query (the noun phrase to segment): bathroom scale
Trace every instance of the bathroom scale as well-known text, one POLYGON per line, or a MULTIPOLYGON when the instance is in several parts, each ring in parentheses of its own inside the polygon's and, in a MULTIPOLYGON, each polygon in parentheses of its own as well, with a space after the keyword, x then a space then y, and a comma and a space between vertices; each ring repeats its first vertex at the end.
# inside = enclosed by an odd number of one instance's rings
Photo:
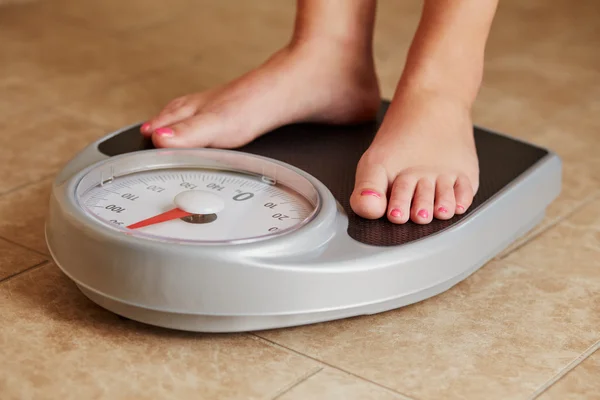
POLYGON ((561 192, 561 159, 551 151, 474 125, 474 132, 480 163, 480 187, 471 207, 464 214, 422 225, 409 222, 400 226, 385 219, 369 220, 355 215, 348 201, 353 190, 356 165, 376 133, 390 102, 383 100, 377 119, 356 125, 294 124, 283 126, 237 149, 157 149, 139 133, 139 122, 108 134, 79 152, 60 172, 53 183, 46 229, 47 245, 57 265, 92 302, 118 315, 147 324, 181 330, 203 332, 237 332, 289 327, 389 311, 429 298, 447 290, 470 275, 541 221, 548 206, 561 192))

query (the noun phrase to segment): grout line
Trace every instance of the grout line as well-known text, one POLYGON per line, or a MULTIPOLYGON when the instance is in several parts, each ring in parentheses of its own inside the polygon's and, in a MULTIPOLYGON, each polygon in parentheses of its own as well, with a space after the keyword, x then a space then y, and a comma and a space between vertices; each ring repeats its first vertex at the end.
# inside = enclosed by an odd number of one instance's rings
POLYGON ((591 194, 590 196, 574 207, 567 213, 559 217, 552 221, 545 227, 538 232, 534 234, 518 245, 509 252, 496 259, 501 260, 506 259, 510 255, 519 250, 548 231, 578 212, 583 208, 594 201, 598 198, 600 198, 600 192, 596 192, 591 194))
POLYGON ((55 175, 53 174, 48 174, 40 178, 20 185, 7 190, 3 192, 0 192, 0 197, 16 192, 20 190, 36 184, 38 184, 46 180, 51 178, 55 175))
POLYGON ((10 280, 28 272, 42 267, 50 264, 50 260, 46 260, 39 263, 25 269, 21 271, 15 273, 4 278, 0 279, 0 284, 4 283, 10 280))
POLYGON ((314 370, 310 371, 296 381, 285 387, 277 394, 272 398, 272 400, 276 400, 293 389, 294 388, 316 375, 320 372, 326 367, 320 367, 314 368, 314 370))
POLYGON ((0 240, 2 240, 8 243, 37 254, 44 257, 49 258, 50 255, 29 247, 13 241, 5 237, 0 235, 0 240))
POLYGON ((546 382, 531 395, 530 399, 533 400, 539 396, 564 377, 584 361, 596 351, 600 349, 600 339, 587 349, 568 364, 559 371, 556 375, 546 382))
POLYGON ((318 362, 318 363, 331 368, 347 374, 359 379, 360 380, 372 384, 401 397, 402 400, 419 400, 408 396, 382 384, 372 381, 357 374, 336 366, 324 361, 298 351, 273 341, 265 338, 255 333, 247 333, 252 336, 263 342, 268 345, 276 347, 285 351, 291 352, 295 354, 312 360, 318 362))

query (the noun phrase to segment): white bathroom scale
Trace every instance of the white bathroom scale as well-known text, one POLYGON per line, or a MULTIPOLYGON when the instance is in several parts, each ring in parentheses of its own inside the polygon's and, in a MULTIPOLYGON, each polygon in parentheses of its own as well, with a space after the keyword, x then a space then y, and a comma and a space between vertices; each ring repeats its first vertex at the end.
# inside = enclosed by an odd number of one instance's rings
POLYGON ((65 166, 53 183, 46 229, 46 242, 57 265, 92 302, 121 316, 147 324, 181 330, 204 332, 237 332, 287 327, 378 313, 412 304, 444 292, 471 274, 542 220, 546 209, 561 191, 561 160, 552 151, 474 126, 474 132, 480 163, 480 188, 469 211, 446 221, 436 220, 427 225, 394 225, 385 218, 370 221, 354 214, 349 203, 357 163, 373 138, 390 103, 384 100, 378 117, 372 122, 348 126, 302 124, 286 125, 238 149, 156 149, 139 132, 139 123, 112 133, 89 145, 65 166))

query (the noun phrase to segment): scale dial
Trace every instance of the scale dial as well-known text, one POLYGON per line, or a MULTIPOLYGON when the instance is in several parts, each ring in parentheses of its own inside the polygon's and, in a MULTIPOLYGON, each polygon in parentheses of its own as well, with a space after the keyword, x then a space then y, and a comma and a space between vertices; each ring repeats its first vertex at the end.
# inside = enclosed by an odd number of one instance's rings
POLYGON ((86 215, 106 226, 130 235, 166 241, 201 243, 228 243, 254 241, 281 235, 297 229, 310 221, 319 209, 319 196, 313 185, 299 172, 288 166, 263 158, 237 152, 209 149, 193 150, 160 151, 136 153, 111 159, 87 172, 81 180, 75 191, 76 202, 86 215))

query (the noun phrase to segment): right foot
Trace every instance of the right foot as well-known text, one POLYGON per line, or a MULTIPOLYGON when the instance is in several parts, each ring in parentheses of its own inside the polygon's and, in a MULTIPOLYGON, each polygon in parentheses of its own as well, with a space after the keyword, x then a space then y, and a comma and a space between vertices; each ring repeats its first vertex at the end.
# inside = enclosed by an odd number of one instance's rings
POLYGON ((380 106, 380 94, 372 58, 359 54, 353 55, 341 46, 334 48, 299 46, 281 49, 261 66, 222 86, 178 98, 172 101, 157 115, 142 126, 142 135, 151 136, 156 147, 208 147, 233 148, 245 145, 263 134, 284 125, 301 122, 340 124, 358 123, 374 118, 380 106))

